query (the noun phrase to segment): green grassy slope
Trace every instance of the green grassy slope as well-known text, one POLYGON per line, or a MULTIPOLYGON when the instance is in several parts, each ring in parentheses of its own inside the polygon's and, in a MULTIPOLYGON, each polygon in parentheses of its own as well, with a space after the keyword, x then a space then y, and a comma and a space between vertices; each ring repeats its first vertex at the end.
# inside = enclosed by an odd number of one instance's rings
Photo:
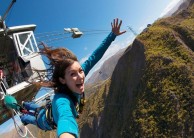
POLYGON ((147 32, 141 34, 138 38, 144 45, 146 50, 145 54, 146 56, 146 66, 145 73, 142 78, 140 83, 140 87, 134 92, 135 98, 135 103, 133 103, 133 110, 129 119, 130 123, 130 127, 125 126, 125 128, 128 132, 128 134, 133 135, 135 134, 136 137, 194 137, 194 113, 193 109, 194 105, 194 52, 193 54, 194 46, 194 25, 193 6, 190 12, 184 11, 188 14, 185 17, 185 13, 176 17, 172 17, 167 19, 160 20, 150 27, 147 32))
POLYGON ((106 86, 109 91, 104 94, 104 99, 98 96, 101 92, 94 94, 97 96, 91 96, 88 102, 89 104, 94 110, 85 109, 86 111, 97 112, 93 118, 82 120, 84 118, 88 118, 83 115, 80 121, 82 121, 81 130, 81 136, 88 137, 97 137, 104 138, 109 137, 114 138, 123 137, 121 138, 138 137, 194 137, 194 55, 194 6, 192 6, 178 15, 176 16, 158 20, 150 27, 139 35, 132 45, 133 46, 128 48, 120 59, 113 73, 111 80, 106 86), (97 110, 97 104, 91 104, 91 101, 98 103, 101 99, 104 104, 102 110, 97 110))

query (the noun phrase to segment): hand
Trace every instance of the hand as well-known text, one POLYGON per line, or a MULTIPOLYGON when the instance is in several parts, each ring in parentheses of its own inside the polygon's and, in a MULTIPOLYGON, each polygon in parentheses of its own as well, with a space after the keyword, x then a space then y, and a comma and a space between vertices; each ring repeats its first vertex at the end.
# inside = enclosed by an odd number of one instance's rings
POLYGON ((122 21, 121 19, 118 25, 118 23, 119 19, 117 18, 113 20, 113 24, 111 21, 112 31, 113 33, 118 36, 119 35, 120 35, 126 32, 127 31, 124 31, 120 32, 120 28, 122 23, 122 21))

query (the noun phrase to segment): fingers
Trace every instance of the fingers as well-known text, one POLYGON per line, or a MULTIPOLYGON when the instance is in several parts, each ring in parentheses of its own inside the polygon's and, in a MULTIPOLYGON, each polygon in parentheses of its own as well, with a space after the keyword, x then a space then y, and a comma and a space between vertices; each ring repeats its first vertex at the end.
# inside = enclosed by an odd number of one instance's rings
POLYGON ((114 19, 113 18, 113 23, 111 23, 112 28, 120 28, 120 27, 122 24, 122 20, 120 20, 120 23, 118 18, 114 19), (119 22, 119 24, 117 23, 119 22))
POLYGON ((119 27, 119 29, 122 24, 122 20, 120 20, 119 27))
POLYGON ((113 22, 111 24, 112 28, 112 32, 116 35, 117 35, 117 36, 122 34, 126 32, 127 31, 122 31, 121 33, 120 28, 122 24, 122 20, 120 20, 117 18, 113 19, 113 22))
POLYGON ((116 18, 116 26, 115 27, 119 26, 118 25, 118 18, 116 18))
POLYGON ((113 20, 113 27, 114 29, 116 25, 115 20, 114 18, 113 20))
POLYGON ((120 35, 125 33, 127 31, 123 31, 119 33, 121 34, 120 35))

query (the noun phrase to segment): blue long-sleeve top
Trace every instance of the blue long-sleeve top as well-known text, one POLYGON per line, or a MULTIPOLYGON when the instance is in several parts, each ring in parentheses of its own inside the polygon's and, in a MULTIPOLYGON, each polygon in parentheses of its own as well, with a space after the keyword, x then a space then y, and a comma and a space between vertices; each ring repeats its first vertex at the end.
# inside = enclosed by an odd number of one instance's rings
MULTIPOLYGON (((66 133, 70 133, 76 137, 77 138, 78 138, 79 134, 78 125, 76 121, 76 118, 78 114, 76 110, 75 106, 71 98, 67 95, 63 93, 56 93, 52 101, 52 112, 54 120, 54 121, 57 125, 57 136, 59 137, 61 134, 66 133)), ((101 44, 83 64, 81 66, 86 76, 88 73, 92 68, 102 57, 105 52, 108 48, 112 42, 116 37, 116 35, 115 34, 111 32, 104 40, 101 44)), ((76 93, 74 93, 78 98, 78 102, 79 100, 80 95, 76 93)))

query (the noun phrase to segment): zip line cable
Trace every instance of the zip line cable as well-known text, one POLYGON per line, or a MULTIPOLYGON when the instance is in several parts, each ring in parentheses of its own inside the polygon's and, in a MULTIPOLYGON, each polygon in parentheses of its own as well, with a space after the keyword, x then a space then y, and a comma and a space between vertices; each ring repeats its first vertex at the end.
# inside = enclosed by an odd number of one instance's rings
MULTIPOLYGON (((89 32, 102 31, 111 31, 109 30, 105 30, 91 29, 83 29, 80 31, 85 32, 89 32)), ((36 35, 41 35, 54 33, 64 32, 62 31, 54 31, 50 32, 46 32, 40 33, 36 33, 36 35)))
MULTIPOLYGON (((71 35, 73 32, 56 31, 51 31, 53 32, 49 32, 39 33, 35 34, 35 36, 37 40, 38 43, 43 42, 47 43, 48 44, 52 43, 65 39, 73 37, 71 35), (71 36, 66 36, 69 35, 71 36)), ((87 36, 102 34, 110 32, 110 30, 94 29, 83 29, 80 31, 84 33, 84 36, 86 36, 89 37, 87 36)), ((132 27, 128 26, 127 25, 127 29, 128 31, 126 32, 131 32, 132 34, 136 36, 137 34, 132 27)))
MULTIPOLYGON (((72 32, 66 32, 58 31, 54 31, 52 32, 38 33, 34 35, 37 36, 36 38, 48 37, 54 35, 52 36, 57 35, 69 34, 72 32)), ((111 30, 82 30, 81 32, 85 33, 86 32, 107 32, 111 30)))
MULTIPOLYGON (((52 37, 52 36, 60 36, 68 33, 56 33, 56 34, 50 34, 51 35, 37 36, 36 38, 39 39, 40 38, 52 37)), ((68 34, 69 34, 69 33, 68 34)))
POLYGON ((39 36, 52 33, 60 33, 58 32, 62 33, 64 31, 53 31, 51 32, 46 32, 40 33, 36 33, 36 35, 41 35, 39 36))
MULTIPOLYGON (((49 42, 49 44, 55 42, 53 41, 58 41, 63 39, 66 38, 71 38, 71 36, 55 37, 54 38, 50 36, 45 36, 49 39, 46 39, 41 40, 38 38, 39 39, 38 42, 41 43, 39 42, 44 42, 48 44, 49 42), (49 37, 50 37, 51 38, 49 38, 49 37)), ((105 31, 104 32, 90 33, 84 34, 85 36, 94 35, 95 35, 107 33, 110 31, 105 31)), ((55 36, 53 33, 52 36, 55 36)), ((37 37, 36 36, 36 38, 37 38, 37 37)))
POLYGON ((37 38, 42 38, 51 36, 60 35, 66 34, 70 34, 70 32, 58 32, 56 33, 51 33, 39 35, 35 34, 36 37, 37 35, 37 38))
MULTIPOLYGON (((59 41, 63 39, 71 38, 71 36, 64 36, 67 34, 72 34, 70 33, 61 33, 59 34, 52 34, 44 36, 38 37, 36 37, 38 43, 43 42, 44 42, 48 44, 55 43, 53 42, 59 41), (45 38, 47 39, 42 39, 42 40, 39 38, 45 38), (61 37, 58 36, 63 36, 61 37)), ((101 31, 103 30, 98 30, 98 32, 88 31, 81 31, 84 32, 91 32, 89 33, 84 33, 84 36, 87 37, 92 35, 96 35, 108 33, 109 31, 110 30, 105 30, 101 31)))
POLYGON ((107 31, 111 31, 109 30, 84 30, 83 28, 82 32, 97 32, 102 31, 100 32, 107 31))
POLYGON ((91 35, 102 34, 110 32, 108 31, 104 32, 102 32, 90 33, 84 34, 87 35, 91 35))
MULTIPOLYGON (((58 33, 60 32, 55 33, 51 32, 46 32, 48 33, 41 33, 41 36, 39 32, 39 36, 40 35, 39 37, 36 33, 35 36, 38 41, 46 41, 51 39, 48 39, 48 38, 57 39, 59 38, 52 38, 55 37, 60 36, 68 34, 71 34, 71 32, 64 32, 58 33), (40 40, 42 39, 40 38, 47 38, 47 39, 40 40)), ((94 31, 89 30, 91 31, 81 31, 85 33, 86 32, 91 32, 87 34, 84 35, 98 34, 105 33, 109 32, 107 31, 109 30, 94 30, 98 32, 94 33, 96 32, 92 33, 94 31)), ((60 37, 61 39, 64 38, 69 38, 66 36, 64 37, 60 37)), ((69 37, 71 37, 70 35, 69 37)))
MULTIPOLYGON (((56 31, 53 31, 51 32, 37 33, 35 33, 36 38, 39 39, 37 38, 42 38, 47 37, 60 35, 67 34, 73 33, 71 32, 56 31)), ((88 30, 86 29, 82 29, 81 32, 86 33, 91 32, 95 32, 90 34, 96 34, 97 32, 101 33, 100 32, 104 33, 102 32, 108 32, 111 30, 104 30, 92 29, 88 30)), ((127 29, 131 31, 134 35, 138 35, 137 34, 133 29, 132 27, 128 26, 127 25, 127 29)))
POLYGON ((38 43, 44 42, 48 44, 49 43, 56 41, 61 40, 65 38, 72 38, 70 37, 59 37, 57 38, 48 39, 44 40, 38 41, 38 43))
POLYGON ((133 36, 137 36, 137 34, 131 26, 127 26, 130 31, 135 35, 133 36))

